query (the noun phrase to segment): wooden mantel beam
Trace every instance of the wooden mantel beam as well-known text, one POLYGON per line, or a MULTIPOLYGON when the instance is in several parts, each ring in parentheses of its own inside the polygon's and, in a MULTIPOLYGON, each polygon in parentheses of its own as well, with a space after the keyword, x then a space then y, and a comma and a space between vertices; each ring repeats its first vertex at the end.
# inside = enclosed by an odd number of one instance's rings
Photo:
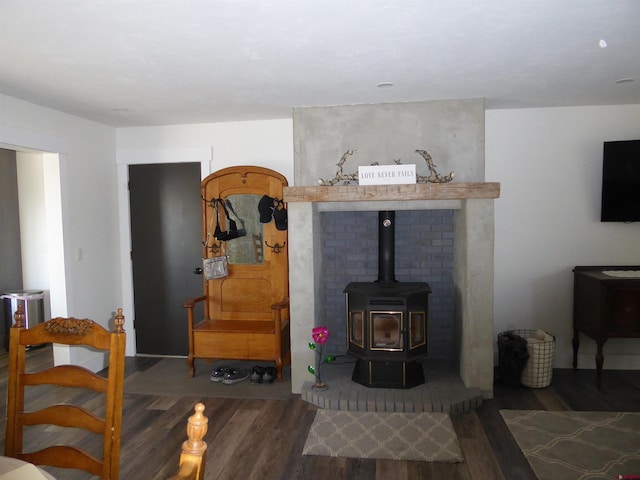
POLYGON ((498 198, 500 194, 500 183, 494 182, 451 182, 447 183, 406 184, 398 185, 370 185, 366 186, 352 185, 320 186, 285 187, 283 192, 284 202, 345 202, 370 201, 446 200, 477 199, 487 199, 498 198))

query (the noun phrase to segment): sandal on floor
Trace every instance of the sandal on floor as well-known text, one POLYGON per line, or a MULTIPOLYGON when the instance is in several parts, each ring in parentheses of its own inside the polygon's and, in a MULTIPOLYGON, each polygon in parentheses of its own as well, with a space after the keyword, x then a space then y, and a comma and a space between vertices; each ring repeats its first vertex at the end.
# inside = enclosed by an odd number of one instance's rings
POLYGON ((228 385, 234 384, 243 381, 249 377, 249 373, 248 369, 240 369, 230 368, 224 373, 224 377, 221 383, 228 385))
POLYGON ((262 379, 264 384, 265 383, 270 384, 274 382, 277 376, 277 370, 275 367, 269 366, 264 368, 264 373, 262 379))
POLYGON ((224 377, 225 372, 231 369, 231 367, 227 365, 223 366, 222 366, 215 369, 211 372, 210 380, 217 383, 222 381, 224 377))

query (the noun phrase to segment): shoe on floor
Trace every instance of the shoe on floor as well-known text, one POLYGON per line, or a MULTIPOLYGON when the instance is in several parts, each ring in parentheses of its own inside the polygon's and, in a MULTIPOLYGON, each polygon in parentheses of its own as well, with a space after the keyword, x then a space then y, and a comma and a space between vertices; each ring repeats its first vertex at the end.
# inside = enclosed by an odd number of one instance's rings
POLYGON ((250 376, 250 382, 253 384, 259 384, 263 383, 264 368, 260 366, 256 365, 252 368, 252 372, 250 376))
POLYGON ((270 384, 274 382, 276 378, 277 374, 277 370, 275 367, 269 366, 264 368, 264 371, 262 379, 263 383, 270 384))
POLYGON ((221 383, 228 385, 234 384, 242 381, 248 378, 250 374, 248 369, 240 369, 230 368, 224 373, 224 377, 221 383))
POLYGON ((215 369, 211 372, 210 380, 217 383, 222 381, 224 377, 225 372, 231 369, 231 367, 227 365, 223 366, 222 366, 215 369))

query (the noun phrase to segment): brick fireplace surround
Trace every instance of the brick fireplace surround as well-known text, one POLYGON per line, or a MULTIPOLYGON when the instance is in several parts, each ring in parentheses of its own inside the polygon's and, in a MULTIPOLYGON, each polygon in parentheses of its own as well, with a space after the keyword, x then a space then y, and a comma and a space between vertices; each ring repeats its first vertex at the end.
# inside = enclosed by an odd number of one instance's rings
MULTIPOLYGON (((285 189, 284 200, 288 203, 289 229, 292 360, 292 392, 305 394, 311 384, 306 365, 314 363, 313 353, 306 347, 312 327, 322 323, 319 289, 322 255, 318 232, 319 212, 338 211, 454 209, 454 280, 456 292, 456 319, 459 338, 459 377, 464 388, 479 390, 484 398, 491 398, 493 388, 493 200, 499 196, 499 183, 467 182, 463 183, 380 186, 345 186, 289 187, 285 189)), ((313 398, 313 403, 328 407, 321 396, 313 398)), ((341 390, 351 383, 346 372, 347 379, 340 379, 341 390)), ((349 401, 337 399, 336 387, 330 397, 339 403, 349 401)), ((435 381, 442 380, 442 375, 434 375, 435 381)), ((374 397, 381 394, 373 392, 374 397)))

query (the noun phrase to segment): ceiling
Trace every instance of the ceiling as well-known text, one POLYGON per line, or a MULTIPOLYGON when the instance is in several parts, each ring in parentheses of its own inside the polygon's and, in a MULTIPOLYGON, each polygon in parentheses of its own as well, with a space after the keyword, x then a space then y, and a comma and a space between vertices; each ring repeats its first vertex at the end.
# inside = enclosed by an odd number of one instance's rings
POLYGON ((0 93, 116 127, 290 118, 294 107, 418 101, 437 99, 486 98, 487 108, 509 108, 640 103, 640 0, 153 0, 0 0, 0 93))

